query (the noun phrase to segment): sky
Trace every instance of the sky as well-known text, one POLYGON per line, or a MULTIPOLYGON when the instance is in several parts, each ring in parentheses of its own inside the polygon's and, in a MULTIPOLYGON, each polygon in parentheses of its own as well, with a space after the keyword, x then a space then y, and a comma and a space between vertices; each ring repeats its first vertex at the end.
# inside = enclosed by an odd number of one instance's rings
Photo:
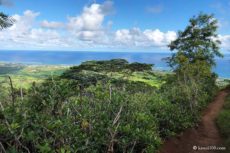
POLYGON ((13 26, 7 29, 0 31, 0 50, 44 50, 83 51, 107 51, 154 52, 168 52, 167 44, 176 39, 178 30, 183 30, 188 24, 189 18, 202 12, 212 14, 217 18, 219 27, 218 32, 219 38, 222 43, 221 48, 221 52, 230 52, 230 0, 141 0, 0 0, 0 11, 11 16, 15 21, 13 26))

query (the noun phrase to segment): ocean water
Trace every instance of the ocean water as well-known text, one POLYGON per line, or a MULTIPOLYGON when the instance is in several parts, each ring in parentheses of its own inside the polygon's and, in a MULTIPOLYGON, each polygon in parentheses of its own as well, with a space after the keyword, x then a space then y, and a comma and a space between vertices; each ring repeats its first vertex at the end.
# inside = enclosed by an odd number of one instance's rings
MULTIPOLYGON (((163 58, 171 56, 170 55, 170 53, 154 53, 132 52, 94 52, 78 51, 74 52, 64 51, 0 51, 0 62, 15 63, 31 64, 58 65, 77 65, 81 63, 82 62, 89 60, 105 60, 117 58, 120 58, 128 60, 130 62, 141 62, 145 63, 154 64, 156 69, 163 70, 170 70, 170 69, 167 65, 163 59, 162 61, 163 58)), ((216 58, 216 62, 217 64, 216 66, 213 70, 222 78, 230 78, 230 54, 226 54, 225 53, 224 58, 216 58)))

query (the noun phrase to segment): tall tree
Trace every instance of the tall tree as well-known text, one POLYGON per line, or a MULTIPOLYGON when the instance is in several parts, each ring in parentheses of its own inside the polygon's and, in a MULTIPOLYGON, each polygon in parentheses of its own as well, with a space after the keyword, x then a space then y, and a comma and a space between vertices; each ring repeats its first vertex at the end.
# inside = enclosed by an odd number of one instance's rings
POLYGON ((174 68, 175 71, 185 64, 190 63, 188 64, 196 63, 196 61, 204 61, 211 67, 215 65, 215 62, 214 57, 217 56, 221 57, 222 55, 219 50, 219 46, 220 42, 218 39, 217 30, 218 26, 217 25, 218 21, 215 19, 213 15, 203 14, 201 13, 197 16, 195 16, 189 20, 189 24, 185 29, 184 31, 180 31, 179 30, 177 39, 173 41, 169 44, 169 47, 171 51, 177 50, 177 53, 174 53, 172 57, 168 59, 168 62, 170 66, 174 68))
POLYGON ((184 31, 179 31, 177 39, 173 41, 169 44, 170 51, 178 51, 173 53, 171 57, 167 58, 168 65, 175 71, 175 77, 169 81, 167 81, 171 83, 171 87, 169 84, 169 91, 172 95, 171 99, 178 102, 183 103, 191 108, 192 112, 194 109, 194 107, 198 106, 207 101, 207 97, 211 97, 212 93, 214 92, 216 75, 212 71, 213 66, 215 66, 215 56, 223 57, 223 56, 220 52, 219 46, 220 42, 218 39, 217 30, 218 26, 217 25, 218 21, 211 15, 201 13, 197 16, 195 16, 189 20, 189 24, 184 31))

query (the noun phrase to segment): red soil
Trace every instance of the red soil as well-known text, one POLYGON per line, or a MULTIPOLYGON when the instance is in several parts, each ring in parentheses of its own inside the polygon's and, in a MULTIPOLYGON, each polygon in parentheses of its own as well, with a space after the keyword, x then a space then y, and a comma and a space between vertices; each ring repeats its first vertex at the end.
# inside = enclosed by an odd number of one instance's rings
POLYGON ((206 150, 196 149, 196 147, 204 147, 211 146, 222 147, 226 147, 228 146, 223 146, 222 140, 220 134, 216 125, 215 120, 221 110, 222 107, 224 103, 225 98, 230 92, 230 91, 226 89, 221 91, 220 91, 204 112, 200 123, 197 128, 192 128, 185 130, 185 132, 178 136, 170 139, 165 142, 160 150, 160 153, 215 153, 219 151, 215 150, 206 150))

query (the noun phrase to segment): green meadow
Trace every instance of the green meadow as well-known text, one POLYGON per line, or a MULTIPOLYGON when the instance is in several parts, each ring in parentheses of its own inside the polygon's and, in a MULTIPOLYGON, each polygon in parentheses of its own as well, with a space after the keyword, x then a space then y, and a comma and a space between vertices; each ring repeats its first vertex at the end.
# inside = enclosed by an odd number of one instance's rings
MULTIPOLYGON (((60 76, 63 72, 67 70, 71 66, 47 65, 31 65, 15 64, 11 64, 1 63, 0 66, 0 81, 7 84, 9 80, 8 81, 8 76, 12 77, 13 84, 15 88, 22 88, 20 87, 27 89, 31 86, 33 82, 40 83, 44 81, 46 79, 50 77, 60 76)), ((135 72, 127 75, 127 71, 119 72, 107 72, 106 75, 111 78, 125 80, 127 80, 135 82, 141 82, 149 85, 155 87, 159 88, 164 82, 163 79, 168 73, 155 70, 149 70, 151 71, 135 72)), ((101 72, 97 72, 85 70, 84 74, 101 74, 101 72)))
POLYGON ((20 87, 28 89, 32 84, 34 82, 40 83, 46 79, 47 77, 56 76, 57 76, 63 73, 68 67, 69 66, 63 66, 43 65, 31 65, 15 64, 11 64, 1 63, 0 66, 0 81, 3 82, 7 83, 8 81, 8 76, 10 76, 12 78, 13 84, 15 88, 20 88, 20 87))

